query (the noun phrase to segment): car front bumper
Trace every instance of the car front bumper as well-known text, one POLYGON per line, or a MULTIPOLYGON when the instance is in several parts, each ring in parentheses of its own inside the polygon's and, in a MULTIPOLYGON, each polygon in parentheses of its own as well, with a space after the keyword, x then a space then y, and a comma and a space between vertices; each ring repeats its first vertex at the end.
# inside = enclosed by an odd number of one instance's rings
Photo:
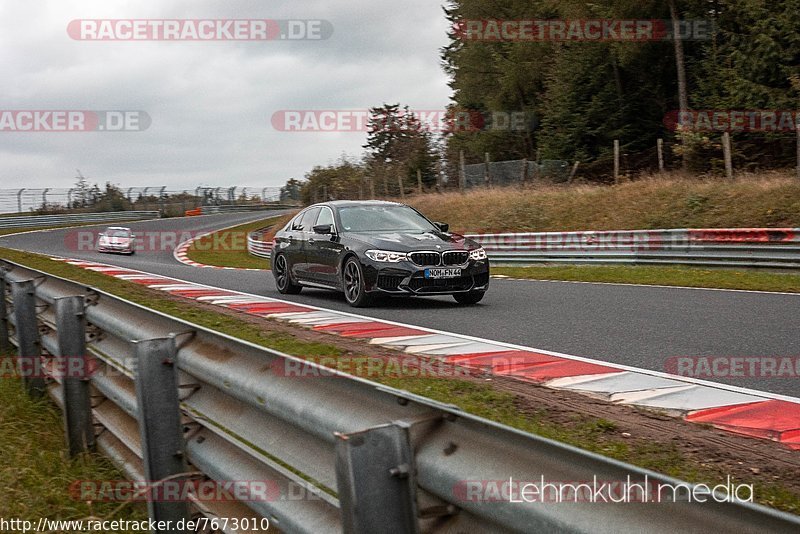
POLYGON ((437 267, 431 268, 461 268, 461 276, 456 278, 445 278, 437 279, 425 278, 425 270, 430 267, 422 267, 407 261, 395 263, 375 262, 368 259, 363 259, 365 283, 367 291, 392 294, 419 295, 447 295, 457 293, 465 293, 471 291, 484 291, 489 287, 489 260, 470 260, 466 265, 437 267))
POLYGON ((134 251, 134 247, 129 245, 98 245, 97 250, 98 252, 119 253, 130 253, 134 251))

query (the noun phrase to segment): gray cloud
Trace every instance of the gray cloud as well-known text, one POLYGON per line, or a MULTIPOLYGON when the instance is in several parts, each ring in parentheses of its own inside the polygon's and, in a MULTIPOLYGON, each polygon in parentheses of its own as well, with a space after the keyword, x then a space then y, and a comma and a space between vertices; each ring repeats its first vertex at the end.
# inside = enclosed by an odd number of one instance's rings
POLYGON ((446 42, 446 23, 439 3, 419 0, 403 3, 399 15, 396 2, 359 0, 345 1, 195 1, 151 2, 50 0, 42 2, 0 4, 0 56, 2 109, 38 109, 145 110, 154 120, 148 131, 113 133, 0 133, 0 174, 4 187, 70 187, 77 167, 93 181, 112 181, 126 186, 166 184, 173 188, 190 188, 200 185, 278 186, 291 177, 300 177, 314 165, 328 163, 344 153, 357 155, 365 137, 359 133, 298 133, 274 131, 269 120, 274 112, 285 109, 362 109, 385 102, 400 102, 417 109, 443 109, 450 93, 439 62, 439 50, 446 42), (70 20, 84 18, 225 18, 326 19, 334 25, 334 36, 327 41, 273 42, 83 42, 70 39, 66 29, 70 20))

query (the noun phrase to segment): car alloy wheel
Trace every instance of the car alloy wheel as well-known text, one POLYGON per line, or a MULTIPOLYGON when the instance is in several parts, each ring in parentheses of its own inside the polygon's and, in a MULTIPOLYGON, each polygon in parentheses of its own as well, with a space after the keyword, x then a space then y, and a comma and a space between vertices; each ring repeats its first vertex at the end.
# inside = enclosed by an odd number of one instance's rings
POLYGON ((283 254, 279 254, 274 260, 273 269, 273 273, 278 291, 283 294, 295 294, 300 293, 302 287, 294 284, 291 280, 287 260, 283 254))
POLYGON ((349 304, 354 307, 364 307, 369 305, 372 299, 365 289, 363 273, 358 261, 354 258, 349 258, 345 264, 343 271, 343 287, 346 299, 349 304))

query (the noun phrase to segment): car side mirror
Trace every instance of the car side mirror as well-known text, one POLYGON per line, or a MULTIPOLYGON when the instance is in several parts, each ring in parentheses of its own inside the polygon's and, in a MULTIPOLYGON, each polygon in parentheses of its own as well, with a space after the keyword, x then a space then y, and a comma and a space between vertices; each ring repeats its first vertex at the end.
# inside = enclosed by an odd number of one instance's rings
POLYGON ((434 222, 434 225, 442 232, 447 233, 449 230, 449 224, 445 223, 438 222, 434 222))
POLYGON ((323 224, 325 225, 317 225, 313 227, 313 229, 314 233, 319 234, 332 234, 333 230, 332 225, 328 224, 323 224))

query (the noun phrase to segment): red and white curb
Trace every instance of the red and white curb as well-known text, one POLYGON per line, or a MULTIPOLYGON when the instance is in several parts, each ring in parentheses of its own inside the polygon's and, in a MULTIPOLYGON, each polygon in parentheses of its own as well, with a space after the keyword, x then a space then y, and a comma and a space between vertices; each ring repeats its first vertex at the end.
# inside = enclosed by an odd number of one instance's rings
POLYGON ((227 267, 204 264, 191 260, 188 256, 188 250, 195 241, 213 234, 241 225, 241 223, 227 227, 200 234, 179 244, 173 252, 173 256, 178 262, 192 267, 220 269, 227 270, 258 271, 263 271, 267 269, 231 267, 227 267))
POLYGON ((570 390, 614 403, 653 409, 732 432, 774 441, 800 451, 800 398, 786 396, 579 357, 389 321, 210 286, 90 261, 53 258, 77 266, 180 296, 258 316, 276 319, 296 324, 318 331, 364 340, 371 344, 436 359, 495 376, 506 376, 556 389, 570 390))

